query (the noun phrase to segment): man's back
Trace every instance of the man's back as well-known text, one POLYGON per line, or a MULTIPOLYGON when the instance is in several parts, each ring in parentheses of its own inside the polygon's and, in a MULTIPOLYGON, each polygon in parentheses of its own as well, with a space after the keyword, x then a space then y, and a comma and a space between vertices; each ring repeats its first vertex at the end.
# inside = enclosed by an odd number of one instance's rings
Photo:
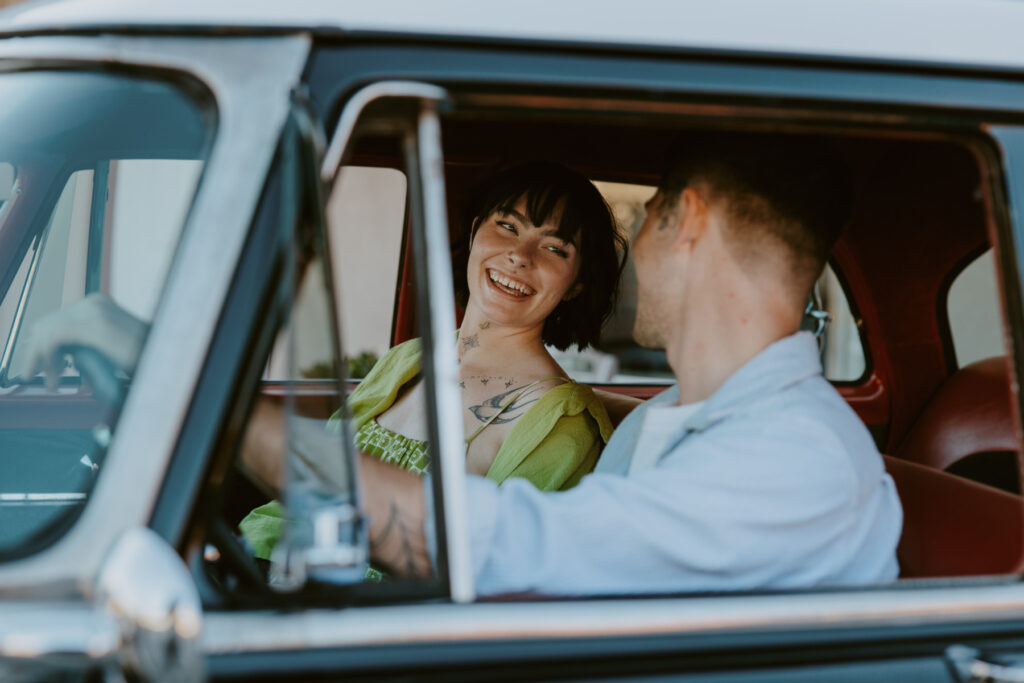
POLYGON ((485 562, 477 568, 482 591, 542 590, 557 593, 709 591, 798 587, 828 584, 861 584, 895 579, 897 572, 895 550, 901 531, 901 512, 894 485, 864 425, 822 376, 814 339, 804 332, 784 339, 762 351, 696 408, 675 405, 678 393, 674 387, 635 411, 619 426, 593 475, 587 476, 576 489, 557 496, 541 496, 514 481, 499 492, 472 487, 474 509, 494 511, 474 523, 474 542, 489 539, 485 562), (592 528, 602 528, 603 544, 587 537, 592 528), (658 452, 644 451, 645 443, 654 446, 658 452))

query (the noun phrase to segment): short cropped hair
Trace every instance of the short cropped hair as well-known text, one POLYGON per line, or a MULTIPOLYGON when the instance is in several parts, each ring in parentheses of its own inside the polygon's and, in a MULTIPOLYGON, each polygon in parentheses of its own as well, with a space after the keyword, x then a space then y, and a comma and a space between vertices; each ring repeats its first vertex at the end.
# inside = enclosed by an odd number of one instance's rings
POLYGON ((580 265, 575 284, 583 285, 579 294, 558 304, 545 321, 542 330, 542 342, 563 351, 574 343, 581 349, 598 343, 602 326, 614 309, 617 298, 620 278, 627 254, 628 244, 619 231, 611 210, 595 186, 584 176, 559 164, 548 162, 529 162, 506 168, 486 178, 470 192, 463 211, 464 221, 454 259, 453 274, 458 304, 465 309, 469 295, 466 269, 470 243, 481 223, 496 212, 506 212, 514 208, 521 199, 525 199, 526 216, 535 225, 541 225, 554 215, 558 215, 558 237, 576 247, 580 265))
POLYGON ((795 135, 706 132, 679 134, 667 151, 665 171, 659 188, 668 201, 675 202, 683 188, 697 183, 704 188, 712 202, 719 199, 730 220, 728 242, 744 256, 758 253, 765 237, 773 238, 788 249, 792 257, 792 266, 804 275, 808 289, 820 274, 850 216, 852 204, 852 176, 836 150, 824 139, 795 135))

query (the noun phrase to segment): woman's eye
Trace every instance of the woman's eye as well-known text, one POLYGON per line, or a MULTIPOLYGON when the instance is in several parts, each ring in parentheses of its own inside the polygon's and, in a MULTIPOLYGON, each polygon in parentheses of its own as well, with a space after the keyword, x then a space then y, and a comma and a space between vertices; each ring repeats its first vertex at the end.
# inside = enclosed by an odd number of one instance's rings
POLYGON ((567 258, 568 254, 565 250, 559 247, 555 246, 549 246, 548 250, 562 258, 567 258))
POLYGON ((501 221, 497 221, 497 225, 508 231, 513 233, 517 233, 516 227, 509 223, 501 221))

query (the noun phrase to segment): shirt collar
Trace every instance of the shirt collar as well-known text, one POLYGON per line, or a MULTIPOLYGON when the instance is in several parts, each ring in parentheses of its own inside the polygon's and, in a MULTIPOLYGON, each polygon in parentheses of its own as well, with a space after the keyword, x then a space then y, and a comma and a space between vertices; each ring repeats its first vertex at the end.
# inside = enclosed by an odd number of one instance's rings
POLYGON ((681 425, 688 431, 702 431, 734 413, 751 400, 776 394, 790 386, 822 372, 817 342, 811 333, 802 331, 772 343, 730 376, 705 402, 703 406, 681 425))

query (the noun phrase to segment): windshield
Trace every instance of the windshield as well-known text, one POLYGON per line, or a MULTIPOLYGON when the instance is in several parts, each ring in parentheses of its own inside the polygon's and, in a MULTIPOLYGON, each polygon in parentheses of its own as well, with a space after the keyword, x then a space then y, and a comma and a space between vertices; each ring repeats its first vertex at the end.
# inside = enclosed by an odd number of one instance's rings
MULTIPOLYGON (((37 71, 0 74, 0 220, 0 555, 21 555, 57 537, 81 511, 102 468, 103 453, 112 435, 120 403, 129 388, 127 371, 99 355, 91 356, 70 345, 58 345, 46 362, 40 363, 39 344, 57 316, 73 319, 88 303, 109 302, 138 320, 138 343, 142 345, 201 174, 211 133, 211 119, 187 93, 165 82, 105 73, 37 71)), ((102 339, 94 347, 107 350, 102 339)))

